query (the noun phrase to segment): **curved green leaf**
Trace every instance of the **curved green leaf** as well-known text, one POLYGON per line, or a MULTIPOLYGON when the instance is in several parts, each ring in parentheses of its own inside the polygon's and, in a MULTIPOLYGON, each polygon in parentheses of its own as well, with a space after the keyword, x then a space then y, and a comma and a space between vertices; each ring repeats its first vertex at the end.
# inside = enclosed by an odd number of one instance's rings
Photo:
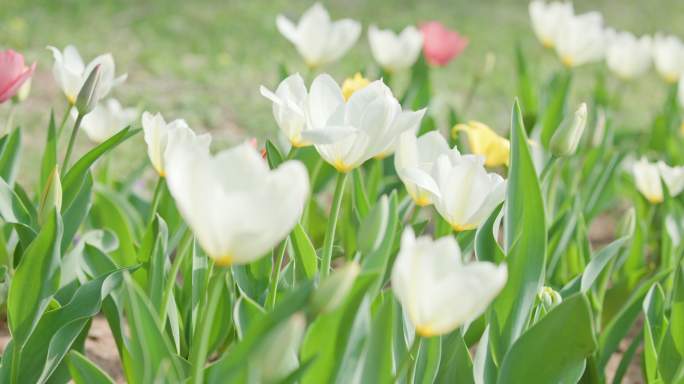
POLYGON ((71 377, 75 384, 114 384, 114 380, 84 355, 74 350, 69 353, 68 360, 68 366, 71 377))

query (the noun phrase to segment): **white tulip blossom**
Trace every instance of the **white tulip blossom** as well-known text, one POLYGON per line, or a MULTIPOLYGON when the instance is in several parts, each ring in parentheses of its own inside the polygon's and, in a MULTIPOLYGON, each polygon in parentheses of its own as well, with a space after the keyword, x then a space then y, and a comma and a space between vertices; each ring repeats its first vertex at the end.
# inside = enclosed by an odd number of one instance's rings
POLYGON ((368 32, 368 37, 371 50, 373 56, 383 69, 390 72, 395 72, 409 68, 415 63, 421 52, 423 41, 422 33, 415 26, 407 26, 401 33, 397 34, 388 29, 379 29, 374 25, 370 25, 368 32))
POLYGON ((332 22, 326 9, 320 3, 316 3, 303 14, 297 25, 283 15, 277 15, 276 24, 279 32, 294 45, 309 67, 316 67, 333 62, 342 57, 357 41, 361 32, 361 26, 359 22, 349 19, 344 19, 332 22))
POLYGON ((202 248, 218 265, 224 266, 249 263, 263 256, 286 237, 300 218, 309 194, 309 181, 306 169, 300 161, 286 161, 272 171, 258 151, 248 142, 212 155, 200 138, 189 139, 182 130, 172 130, 165 156, 166 177, 169 189, 180 212, 196 236, 202 248))
POLYGON ((534 32, 541 43, 548 48, 554 48, 558 35, 562 32, 561 28, 567 20, 573 17, 574 13, 572 3, 566 2, 553 2, 547 3, 542 0, 536 0, 529 3, 529 12, 534 32))
POLYGON ((456 148, 451 149, 442 135, 436 131, 429 132, 417 138, 414 132, 408 131, 402 134, 394 156, 395 168, 397 173, 416 205, 421 206, 432 204, 432 194, 439 195, 439 188, 431 175, 435 162, 440 156, 445 155, 455 160, 460 154, 456 148))
POLYGON ((103 54, 98 56, 86 65, 75 46, 69 45, 62 51, 52 46, 46 47, 51 50, 54 58, 54 62, 52 72, 57 83, 66 97, 70 105, 74 104, 81 88, 91 71, 98 65, 100 65, 100 77, 98 83, 98 95, 96 95, 96 100, 100 100, 109 94, 112 88, 120 84, 127 78, 127 74, 125 74, 115 77, 115 65, 114 60, 111 54, 103 54))
POLYGON ((507 280, 507 265, 498 265, 488 262, 475 262, 463 264, 459 247, 455 237, 447 236, 434 240, 426 236, 416 238, 410 226, 403 231, 400 250, 393 267, 391 278, 392 289, 408 316, 418 335, 428 337, 446 334, 462 325, 475 319, 482 314, 504 286, 507 280))
POLYGON ((650 36, 643 36, 639 38, 628 32, 618 32, 612 38, 606 50, 606 64, 610 70, 623 79, 631 79, 643 74, 649 69, 651 62, 652 40, 650 36))
POLYGON ((303 80, 299 74, 294 74, 283 80, 273 92, 261 85, 260 90, 261 94, 272 102, 272 111, 275 119, 280 129, 294 147, 300 147, 310 145, 302 139, 302 133, 307 127, 306 115, 305 114, 308 92, 303 80))
POLYGON ((169 137, 172 136, 174 131, 178 131, 174 136, 194 142, 196 141, 204 147, 208 149, 211 142, 211 136, 207 134, 197 136, 194 132, 183 119, 177 119, 167 123, 160 112, 154 115, 149 112, 145 111, 142 116, 142 124, 145 141, 147 145, 148 156, 154 168, 160 176, 165 177, 165 172, 164 157, 169 141, 169 137))
POLYGON ((304 132, 303 137, 314 144, 321 157, 336 168, 340 172, 345 173, 359 166, 370 158, 384 156, 391 154, 401 133, 405 131, 417 131, 425 110, 413 111, 404 111, 390 90, 380 79, 355 92, 346 101, 338 84, 327 73, 316 77, 311 86, 307 108, 308 123, 311 129, 304 132))
MULTIPOLYGON (((121 104, 115 98, 110 98, 106 100, 98 103, 93 110, 84 116, 81 123, 81 127, 92 142, 97 143, 102 143, 115 134, 128 126, 135 121, 139 113, 136 108, 122 108, 121 104)), ((75 119, 78 114, 76 110, 72 110, 72 115, 75 119)))
POLYGON ((476 155, 458 155, 454 149, 452 153, 440 155, 435 162, 431 174, 430 182, 418 184, 422 187, 431 192, 431 199, 437 211, 451 226, 456 232, 476 229, 505 198, 506 182, 501 176, 495 173, 487 173, 484 164, 484 157, 476 155), (434 187, 430 185, 436 186, 437 191, 431 191, 434 187))
POLYGON ((660 175, 666 186, 670 195, 674 197, 680 194, 684 189, 684 166, 676 166, 672 167, 662 161, 658 161, 658 168, 660 172, 660 175))
POLYGON ((556 37, 555 49, 563 64, 568 67, 575 67, 588 63, 598 61, 604 58, 606 48, 610 39, 610 33, 604 29, 602 15, 596 11, 573 16, 563 21, 560 25, 561 30, 556 37))
POLYGON ((664 200, 659 167, 656 163, 650 163, 644 156, 638 161, 634 162, 632 166, 632 172, 637 189, 641 192, 648 201, 653 204, 661 203, 664 200))
POLYGON ((680 78, 682 71, 684 71, 684 44, 677 36, 656 34, 653 40, 653 47, 652 51, 654 66, 662 78, 669 83, 676 83, 680 78))

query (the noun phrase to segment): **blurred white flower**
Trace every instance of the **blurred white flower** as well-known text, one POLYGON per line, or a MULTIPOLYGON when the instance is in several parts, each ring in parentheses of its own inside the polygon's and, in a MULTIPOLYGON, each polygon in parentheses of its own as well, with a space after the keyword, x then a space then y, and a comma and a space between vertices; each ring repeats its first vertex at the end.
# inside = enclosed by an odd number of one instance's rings
POLYGON ((306 330, 306 316, 302 313, 296 313, 288 319, 277 326, 266 338, 259 347, 256 354, 257 358, 249 359, 250 375, 248 382, 261 383, 273 383, 280 382, 299 367, 299 349, 306 330))
POLYGON ((70 105, 74 104, 80 90, 86 79, 94 67, 99 64, 101 73, 98 85, 98 94, 95 99, 100 100, 107 96, 111 89, 123 82, 127 77, 126 73, 115 78, 115 66, 113 57, 109 53, 100 55, 86 65, 75 46, 71 45, 67 45, 63 52, 52 46, 46 47, 52 51, 54 59, 53 70, 52 68, 54 78, 66 97, 70 105))
POLYGON ((669 83, 676 83, 679 79, 681 74, 684 69, 684 44, 680 39, 675 36, 669 35, 655 34, 653 42, 653 47, 652 52, 654 65, 657 71, 664 80, 669 83))
MULTIPOLYGON (((103 142, 135 121, 138 115, 138 110, 135 108, 122 108, 121 104, 114 98, 110 98, 106 100, 98 103, 93 110, 84 116, 81 123, 81 127, 91 141, 98 144, 103 142)), ((70 115, 75 119, 78 113, 74 108, 70 115)))
POLYGON ((369 42, 372 54, 374 58, 384 70, 394 72, 409 68, 415 63, 422 49, 423 39, 422 33, 415 26, 408 26, 399 35, 388 29, 379 29, 374 25, 370 25, 368 32, 369 42))
POLYGON ((588 114, 586 103, 582 103, 574 113, 565 117, 550 140, 549 147, 551 153, 557 156, 572 156, 576 151, 585 128, 588 114))
POLYGON ((154 168, 160 176, 165 177, 164 157, 168 144, 170 135, 174 135, 178 138, 189 141, 198 143, 208 149, 211 142, 211 136, 207 134, 197 136, 194 132, 183 119, 176 119, 167 124, 160 112, 154 115, 149 112, 145 111, 142 116, 142 125, 144 133, 144 139, 147 145, 148 156, 154 168), (179 132, 171 134, 175 131, 179 132))
POLYGON ((263 86, 259 87, 262 95, 272 101, 272 107, 273 115, 280 129, 288 139, 291 145, 298 147, 306 146, 311 144, 302 140, 302 132, 307 128, 305 112, 308 92, 303 80, 299 74, 294 74, 283 80, 278 86, 274 93, 263 86))
POLYGON ((454 159, 460 156, 456 148, 450 149, 448 143, 440 133, 436 131, 429 132, 417 138, 414 132, 408 131, 401 134, 394 158, 396 172, 417 206, 423 206, 432 204, 431 194, 440 195, 439 188, 431 174, 437 158, 444 154, 454 159))
POLYGON ((534 32, 537 37, 544 47, 551 48, 555 46, 557 38, 561 31, 561 28, 567 19, 572 18, 574 14, 572 3, 568 2, 553 2, 547 3, 542 0, 536 0, 529 3, 529 12, 534 32))
POLYGON ((663 201, 663 192, 658 164, 649 162, 644 156, 638 161, 634 162, 632 166, 632 172, 637 189, 639 190, 650 203, 655 204, 659 203, 663 201))
POLYGON ((361 32, 361 26, 359 22, 349 19, 344 19, 332 22, 326 8, 319 3, 316 3, 303 14, 297 25, 283 15, 278 15, 276 21, 277 27, 281 34, 293 44, 304 59, 307 65, 311 67, 317 67, 335 61, 344 55, 357 41, 361 32))
POLYGON ((245 264, 264 256, 288 234, 299 219, 309 195, 309 181, 306 169, 300 161, 287 161, 271 171, 258 151, 248 142, 212 155, 200 137, 188 138, 185 131, 176 129, 170 132, 165 157, 166 176, 169 189, 181 214, 195 234, 204 251, 219 265, 245 264))
POLYGON ((600 60, 604 57, 607 44, 609 40, 609 33, 604 28, 601 14, 597 12, 591 12, 573 16, 564 20, 560 25, 561 30, 556 37, 555 49, 563 64, 568 67, 574 67, 600 60))
POLYGON ((446 334, 481 315, 507 282, 507 265, 497 265, 487 262, 474 262, 467 264, 462 263, 460 249, 454 237, 447 236, 434 240, 426 236, 416 238, 410 226, 403 231, 400 250, 393 267, 391 279, 392 289, 408 316, 417 333, 421 336, 428 337, 446 334))
POLYGON ((409 130, 417 131, 425 110, 413 111, 404 111, 388 87, 380 79, 355 92, 346 101, 338 84, 327 73, 316 77, 311 86, 307 108, 308 125, 312 128, 303 133, 303 138, 313 143, 323 159, 332 165, 340 172, 347 172, 359 166, 372 157, 388 155, 392 152, 400 134, 409 130))
MULTIPOLYGON (((432 171, 432 179, 436 183, 437 191, 431 192, 431 199, 437 211, 452 227, 456 231, 472 230, 477 228, 505 198, 506 182, 501 176, 495 173, 487 173, 484 164, 484 157, 476 155, 458 155, 452 152, 438 156, 432 171)), ((417 184, 429 191, 432 187, 427 184, 417 184)))
POLYGON ((662 161, 658 161, 658 168, 660 172, 660 175, 666 186, 670 195, 674 197, 680 194, 684 189, 684 166, 678 166, 672 167, 662 161))
POLYGON ((649 69, 651 62, 652 40, 650 36, 635 37, 632 33, 626 32, 619 32, 612 36, 606 51, 606 61, 608 68, 621 78, 626 79, 631 79, 643 74, 649 69))

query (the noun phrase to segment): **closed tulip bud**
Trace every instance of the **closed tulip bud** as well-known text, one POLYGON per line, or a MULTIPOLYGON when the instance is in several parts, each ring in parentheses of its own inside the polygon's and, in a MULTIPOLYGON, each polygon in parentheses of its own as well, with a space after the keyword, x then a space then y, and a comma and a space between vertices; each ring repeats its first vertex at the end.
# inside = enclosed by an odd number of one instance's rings
POLYGON ((632 165, 632 171, 636 187, 651 204, 656 204, 661 203, 664 199, 659 167, 656 163, 649 162, 647 158, 643 157, 632 165))
POLYGON ((586 103, 582 103, 580 106, 572 116, 567 116, 561 123, 552 137, 550 143, 550 150, 553 155, 561 157, 573 155, 576 151, 586 125, 587 115, 587 108, 586 103))
POLYGON ((24 61, 24 57, 20 54, 10 49, 5 51, 0 51, 0 104, 15 97, 19 93, 22 86, 28 83, 35 69, 36 63, 27 66, 24 61))
POLYGON ((46 220, 53 209, 56 209, 57 213, 61 211, 62 201, 62 188, 58 168, 56 165, 55 167, 48 177, 44 190, 42 191, 39 208, 39 222, 42 223, 46 220))
POLYGON ((12 102, 16 104, 22 102, 27 99, 30 93, 31 88, 32 78, 28 78, 21 86, 18 90, 16 94, 12 97, 12 102))
POLYGON ((356 278, 360 272, 360 265, 356 262, 351 262, 336 271, 322 281, 318 289, 312 298, 312 304, 317 313, 326 313, 335 310, 343 301, 351 289, 356 278))
POLYGON ((79 114, 85 115, 92 111, 97 104, 99 95, 101 94, 98 90, 101 74, 100 65, 96 65, 88 76, 77 96, 75 106, 79 114))
POLYGON ((389 29, 385 30, 377 28, 375 25, 371 25, 368 30, 369 43, 373 57, 385 71, 391 72, 395 72, 409 68, 415 63, 419 56, 423 45, 423 37, 421 32, 413 26, 406 27, 402 32, 398 34, 389 29))
POLYGON ((467 46, 469 42, 468 38, 461 35, 456 31, 449 30, 442 23, 435 21, 431 21, 421 25, 420 29, 423 36, 423 51, 425 59, 428 64, 435 66, 445 66, 452 60, 460 55, 467 46))
POLYGON ((271 331, 258 349, 258 352, 254 354, 255 358, 249 360, 249 365, 250 369, 248 382, 261 383, 271 383, 280 382, 300 366, 298 357, 300 345, 306 329, 306 318, 304 314, 300 313, 296 313, 287 320, 271 331))
POLYGON ((538 295, 540 301, 544 308, 547 312, 556 306, 562 303, 562 298, 560 294, 556 291, 550 287, 544 286, 541 290, 538 295))

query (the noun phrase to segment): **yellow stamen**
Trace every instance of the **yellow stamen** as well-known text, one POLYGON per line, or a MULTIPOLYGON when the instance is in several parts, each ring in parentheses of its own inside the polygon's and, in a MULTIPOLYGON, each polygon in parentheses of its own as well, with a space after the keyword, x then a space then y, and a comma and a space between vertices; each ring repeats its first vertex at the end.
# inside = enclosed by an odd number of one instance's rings
POLYGON ((574 67, 573 66, 573 62, 574 62, 572 58, 568 56, 564 56, 561 58, 561 62, 568 68, 574 67))
POLYGON ((72 107, 74 106, 76 101, 76 97, 69 95, 66 96, 69 106, 72 107))
POLYGON ((452 229, 456 232, 461 232, 476 229, 477 227, 477 225, 469 224, 464 225, 456 224, 452 224, 452 229))
POLYGON ((234 259, 233 255, 228 254, 228 255, 221 256, 216 258, 214 258, 215 264, 218 266, 227 267, 225 266, 230 266, 234 263, 234 259))
POLYGON ((663 197, 658 195, 646 195, 647 200, 652 204, 658 204, 663 202, 663 197))
POLYGON ((424 195, 420 195, 418 196, 413 198, 416 205, 422 207, 427 206, 431 204, 430 198, 424 195))
POLYGON ((343 82, 342 89, 342 93, 345 101, 349 100, 353 93, 365 87, 370 84, 369 80, 361 75, 358 71, 353 77, 348 78, 343 82))
POLYGON ((416 333, 420 335, 422 337, 431 337, 436 335, 435 331, 434 331, 430 325, 419 325, 421 326, 416 326, 416 333))
POLYGON ((352 166, 345 163, 344 162, 344 161, 340 159, 335 159, 332 165, 338 172, 343 173, 347 173, 353 169, 353 167, 352 166))

